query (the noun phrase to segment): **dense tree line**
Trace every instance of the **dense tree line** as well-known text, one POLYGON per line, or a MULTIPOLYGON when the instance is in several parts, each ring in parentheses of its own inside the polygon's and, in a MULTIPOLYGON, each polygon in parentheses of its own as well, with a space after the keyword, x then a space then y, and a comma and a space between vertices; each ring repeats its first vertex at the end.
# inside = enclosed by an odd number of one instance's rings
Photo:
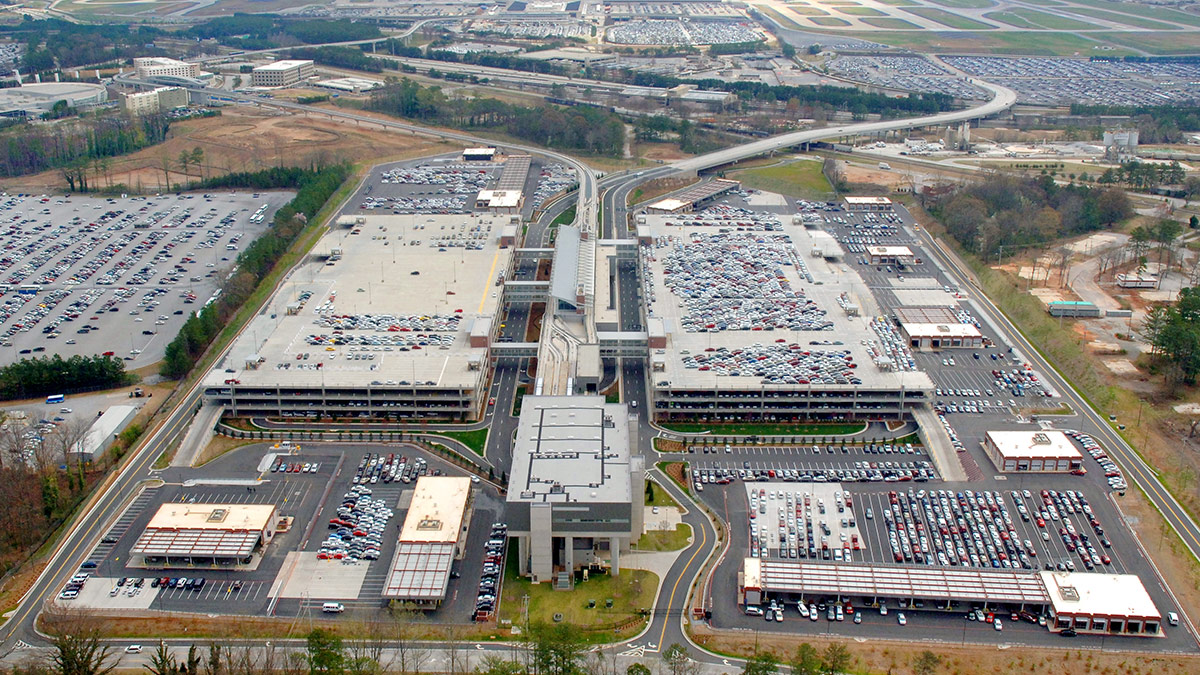
POLYGON ((1168 381, 1175 383, 1195 384, 1200 373, 1200 288, 1182 288, 1177 302, 1173 304, 1156 304, 1148 310, 1142 328, 1144 337, 1152 345, 1151 358, 1154 369, 1164 374, 1168 381))
POLYGON ((527 72, 566 76, 573 74, 572 69, 568 67, 548 61, 544 61, 488 52, 472 52, 465 54, 441 50, 430 49, 425 52, 424 58, 447 62, 463 63, 482 66, 527 72))
POLYGON ((272 15, 236 13, 232 16, 215 18, 192 27, 183 33, 187 36, 200 39, 214 39, 224 45, 245 49, 265 49, 294 44, 317 44, 371 39, 384 36, 376 25, 345 20, 311 19, 302 20, 290 19, 272 15))
POLYGON ((652 142, 675 141, 682 151, 699 154, 724 147, 710 135, 698 130, 695 124, 685 119, 676 119, 662 115, 649 115, 636 118, 634 122, 634 133, 637 140, 643 142, 652 142))
POLYGON ((152 56, 164 54, 161 50, 149 45, 165 34, 160 29, 142 25, 92 24, 73 23, 58 19, 33 20, 26 15, 20 23, 0 27, 0 34, 10 39, 27 43, 27 49, 19 64, 20 71, 27 75, 78 66, 123 62, 135 56, 152 56))
POLYGON ((315 48, 311 47, 291 49, 288 53, 288 58, 312 60, 316 63, 333 67, 351 69, 376 73, 382 72, 385 68, 398 69, 399 64, 394 61, 369 57, 362 50, 351 47, 340 47, 324 46, 315 48))
POLYGON ((623 150, 624 126, 619 116, 603 110, 585 106, 564 108, 548 105, 525 107, 490 98, 448 98, 439 87, 424 87, 405 78, 374 91, 367 105, 368 109, 434 124, 464 129, 488 129, 502 132, 551 148, 586 151, 598 154, 617 155, 623 150))
POLYGON ((1035 177, 991 174, 976 182, 939 196, 926 198, 926 206, 945 225, 947 232, 965 247, 986 257, 998 253, 1004 246, 1013 248, 1047 243, 1066 236, 1072 236, 1112 226, 1134 214, 1128 196, 1118 188, 1091 187, 1075 184, 1060 186, 1048 175, 1035 177))
POLYGON ((218 299, 189 317, 174 340, 167 345, 161 372, 165 377, 176 378, 186 375, 211 342, 274 267, 312 218, 351 174, 349 165, 340 164, 325 167, 295 168, 279 167, 253 173, 233 173, 203 182, 202 188, 241 187, 256 189, 283 188, 297 189, 297 195, 275 214, 272 227, 252 243, 237 257, 237 274, 226 282, 218 299))
POLYGON ((1089 104, 1071 104, 1071 114, 1078 116, 1126 116, 1130 118, 1129 125, 1138 129, 1140 143, 1178 143, 1186 141, 1185 131, 1200 129, 1200 106, 1190 105, 1138 106, 1089 104))
POLYGON ((27 358, 0 368, 0 399, 9 400, 41 397, 54 394, 114 387, 126 384, 126 375, 123 361, 118 358, 97 355, 89 357, 76 355, 64 360, 59 354, 38 358, 27 358))
POLYGON ((1186 173, 1182 166, 1177 162, 1165 164, 1135 161, 1122 163, 1119 167, 1109 168, 1097 178, 1097 182, 1104 184, 1116 184, 1125 185, 1137 189, 1151 189, 1166 184, 1182 184, 1186 178, 1186 173))
MULTIPOLYGON (((127 154, 165 141, 170 121, 166 116, 158 114, 134 118, 123 114, 105 114, 99 116, 62 122, 49 126, 26 123, 0 131, 0 176, 7 177, 25 175, 62 167, 79 167, 90 161, 127 154)), ((74 182, 79 176, 71 173, 72 190, 78 189, 74 182)))
POLYGON ((711 45, 708 49, 709 56, 731 55, 756 52, 764 45, 764 41, 758 41, 734 43, 716 44, 711 45))

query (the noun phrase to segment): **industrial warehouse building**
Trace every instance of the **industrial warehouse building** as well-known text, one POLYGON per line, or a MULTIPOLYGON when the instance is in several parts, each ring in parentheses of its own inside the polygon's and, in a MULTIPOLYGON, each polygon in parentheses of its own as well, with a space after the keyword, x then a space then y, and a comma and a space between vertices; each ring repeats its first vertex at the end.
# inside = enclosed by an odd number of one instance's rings
POLYGON ((1082 455, 1063 431, 1046 430, 1042 431, 988 431, 983 441, 984 451, 1001 472, 1055 473, 1066 473, 1079 469, 1082 464, 1082 455))
POLYGON ((117 435, 138 412, 138 407, 130 405, 115 405, 109 407, 93 422, 84 438, 74 445, 71 452, 73 459, 77 461, 92 462, 111 446, 117 435))
POLYGON ((1095 318, 1101 316, 1101 310, 1094 304, 1090 302, 1076 301, 1053 301, 1048 303, 1047 308, 1050 315, 1054 317, 1079 318, 1095 318))
POLYGON ((280 87, 291 86, 314 76, 316 72, 314 62, 310 60, 281 60, 273 63, 257 67, 251 71, 252 85, 260 87, 280 87))
POLYGON ((608 567, 612 575, 620 572, 620 556, 642 532, 644 476, 642 456, 630 452, 637 442, 636 419, 623 404, 607 404, 603 396, 526 396, 523 400, 515 443, 507 497, 508 535, 518 541, 519 572, 536 582, 555 581, 558 588, 569 587, 574 571, 583 567, 608 567))
POLYGON ((417 604, 423 606, 436 606, 445 599, 453 561, 461 555, 467 532, 471 499, 471 481, 468 477, 425 476, 418 478, 406 518, 401 529, 396 550, 381 594, 386 600, 417 604))
POLYGON ((191 567, 207 565, 222 567, 251 565, 255 553, 260 553, 270 543, 278 529, 277 506, 270 504, 166 503, 159 508, 131 549, 131 554, 145 566, 156 568, 191 567))
POLYGON ((738 604, 756 606, 771 600, 803 601, 833 597, 868 605, 890 600, 904 610, 915 601, 934 603, 947 610, 954 603, 965 603, 990 609, 1021 610, 1048 616, 1047 626, 1052 632, 1072 628, 1079 632, 1153 637, 1161 635, 1161 616, 1138 576, 1064 572, 1030 572, 1021 570, 886 567, 861 564, 833 565, 746 557, 738 576, 738 604))

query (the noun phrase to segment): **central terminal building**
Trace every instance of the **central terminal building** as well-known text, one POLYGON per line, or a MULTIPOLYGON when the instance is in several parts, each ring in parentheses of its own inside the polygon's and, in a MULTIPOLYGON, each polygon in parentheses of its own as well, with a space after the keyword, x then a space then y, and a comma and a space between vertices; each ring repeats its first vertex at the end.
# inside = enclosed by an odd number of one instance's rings
POLYGON ((620 554, 629 550, 631 540, 642 533, 644 476, 643 458, 632 451, 637 441, 637 418, 622 404, 606 404, 603 396, 525 396, 522 403, 509 480, 506 510, 510 536, 518 541, 519 572, 536 582, 551 581, 568 586, 573 573, 580 568, 608 568, 613 575, 620 572, 620 554))

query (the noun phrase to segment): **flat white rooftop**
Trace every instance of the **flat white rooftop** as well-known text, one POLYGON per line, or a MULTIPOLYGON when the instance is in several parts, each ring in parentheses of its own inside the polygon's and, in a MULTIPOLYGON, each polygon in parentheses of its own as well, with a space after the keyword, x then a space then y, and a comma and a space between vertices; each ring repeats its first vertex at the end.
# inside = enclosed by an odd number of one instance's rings
MULTIPOLYGON (((933 383, 924 372, 880 369, 870 348, 879 338, 869 325, 878 311, 872 293, 854 268, 840 261, 811 256, 812 249, 825 242, 822 236, 815 238, 800 224, 791 224, 789 216, 781 216, 779 229, 772 231, 728 232, 727 251, 712 252, 709 265, 721 280, 711 286, 722 285, 729 275, 751 274, 751 266, 767 259, 754 240, 775 241, 770 254, 788 258, 787 264, 770 262, 752 272, 764 276, 764 283, 776 284, 801 293, 800 305, 811 299, 813 321, 830 323, 827 330, 753 329, 698 330, 688 317, 698 315, 687 303, 695 299, 682 297, 669 287, 665 265, 675 243, 684 246, 684 261, 672 261, 673 275, 686 274, 699 278, 694 255, 715 251, 707 239, 693 242, 692 235, 717 235, 721 229, 736 229, 737 221, 715 225, 683 225, 700 221, 702 214, 674 215, 646 214, 646 225, 655 242, 648 261, 649 317, 661 319, 668 342, 662 354, 652 354, 652 359, 663 359, 665 370, 653 374, 654 381, 669 381, 672 389, 752 389, 777 387, 795 389, 797 385, 763 384, 763 378, 748 370, 738 375, 718 375, 715 370, 685 367, 685 356, 697 357, 722 348, 732 351, 758 345, 774 352, 795 344, 800 352, 847 352, 855 366, 838 372, 851 372, 862 384, 812 384, 812 389, 886 388, 916 390, 933 389, 933 383), (843 301, 861 308, 860 316, 848 316, 841 306, 843 301), (801 261, 814 281, 810 282, 797 266, 796 261, 801 261), (774 238, 785 234, 786 242, 774 238)), ((753 305, 764 308, 760 313, 773 313, 778 299, 755 297, 730 297, 730 290, 722 290, 722 313, 738 314, 753 305)), ((747 283, 747 293, 753 293, 756 283, 747 283)))
POLYGON ((276 510, 276 506, 271 504, 226 504, 204 503, 168 503, 162 505, 147 525, 147 529, 187 529, 241 531, 247 530, 260 531, 266 528, 276 510))
POLYGON ((254 68, 253 70, 258 72, 273 71, 279 71, 288 70, 306 65, 310 65, 314 62, 310 60, 281 60, 275 62, 254 68))
POLYGON ((672 212, 691 205, 691 201, 686 201, 674 198, 665 198, 648 205, 649 209, 661 211, 668 211, 672 212))
POLYGON ((912 337, 934 337, 938 338, 957 337, 961 338, 974 337, 980 337, 981 333, 978 328, 971 324, 953 323, 902 323, 904 330, 912 337))
POLYGON ((1062 431, 1046 430, 1042 431, 987 431, 987 438, 997 449, 1003 458, 1047 458, 1080 459, 1082 454, 1062 431))
POLYGON ((507 502, 539 502, 628 503, 631 495, 629 419, 625 404, 606 404, 603 396, 526 396, 523 400, 514 447, 507 502))
POLYGON ((495 278, 509 266, 513 248, 499 248, 499 235, 510 219, 506 214, 362 215, 361 227, 332 229, 314 246, 315 257, 294 270, 269 303, 269 309, 235 343, 225 364, 237 370, 235 375, 218 368, 208 374, 206 385, 213 386, 235 378, 242 386, 323 387, 365 386, 372 382, 406 382, 441 388, 476 387, 485 370, 471 368, 486 357, 486 348, 470 348, 469 334, 476 318, 495 316, 499 300, 495 278), (320 256, 340 247, 343 258, 331 264, 320 256), (246 368, 246 360, 262 359, 257 368, 246 368), (299 310, 289 315, 289 305, 299 310))
POLYGON ((914 255, 908 246, 868 246, 867 250, 870 255, 902 257, 910 257, 914 255))
POLYGON ((848 196, 844 198, 845 203, 851 205, 888 205, 892 204, 890 198, 879 196, 848 196))
POLYGON ((515 208, 519 206, 521 202, 522 191, 516 190, 481 190, 478 194, 476 200, 479 206, 490 208, 515 208))
POLYGON ((470 490, 471 481, 468 477, 424 476, 418 478, 410 506, 401 530, 399 541, 413 543, 453 543, 458 540, 470 490))
POLYGON ((1129 618, 1161 620, 1160 612, 1148 594, 1140 578, 1134 575, 1058 572, 1042 571, 1040 575, 1056 615, 1066 614, 1073 615, 1100 616, 1111 618, 1129 618))

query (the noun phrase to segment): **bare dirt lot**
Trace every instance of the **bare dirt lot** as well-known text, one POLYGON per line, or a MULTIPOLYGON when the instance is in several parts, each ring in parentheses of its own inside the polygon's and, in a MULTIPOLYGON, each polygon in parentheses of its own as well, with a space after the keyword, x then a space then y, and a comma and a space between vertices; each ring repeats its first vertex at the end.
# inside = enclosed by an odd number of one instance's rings
MULTIPOLYGON (((112 160, 104 184, 124 184, 134 190, 155 191, 165 186, 164 159, 169 162, 170 183, 175 184, 184 180, 176 161, 181 151, 201 147, 204 152, 203 167, 188 166, 188 180, 235 171, 252 171, 275 165, 295 165, 318 161, 374 162, 401 159, 446 151, 448 147, 430 140, 374 128, 359 127, 351 123, 280 113, 241 106, 223 108, 220 117, 182 121, 172 125, 168 140, 163 144, 112 160)), ((66 183, 56 170, 0 181, 0 189, 35 191, 63 189, 66 183)))

